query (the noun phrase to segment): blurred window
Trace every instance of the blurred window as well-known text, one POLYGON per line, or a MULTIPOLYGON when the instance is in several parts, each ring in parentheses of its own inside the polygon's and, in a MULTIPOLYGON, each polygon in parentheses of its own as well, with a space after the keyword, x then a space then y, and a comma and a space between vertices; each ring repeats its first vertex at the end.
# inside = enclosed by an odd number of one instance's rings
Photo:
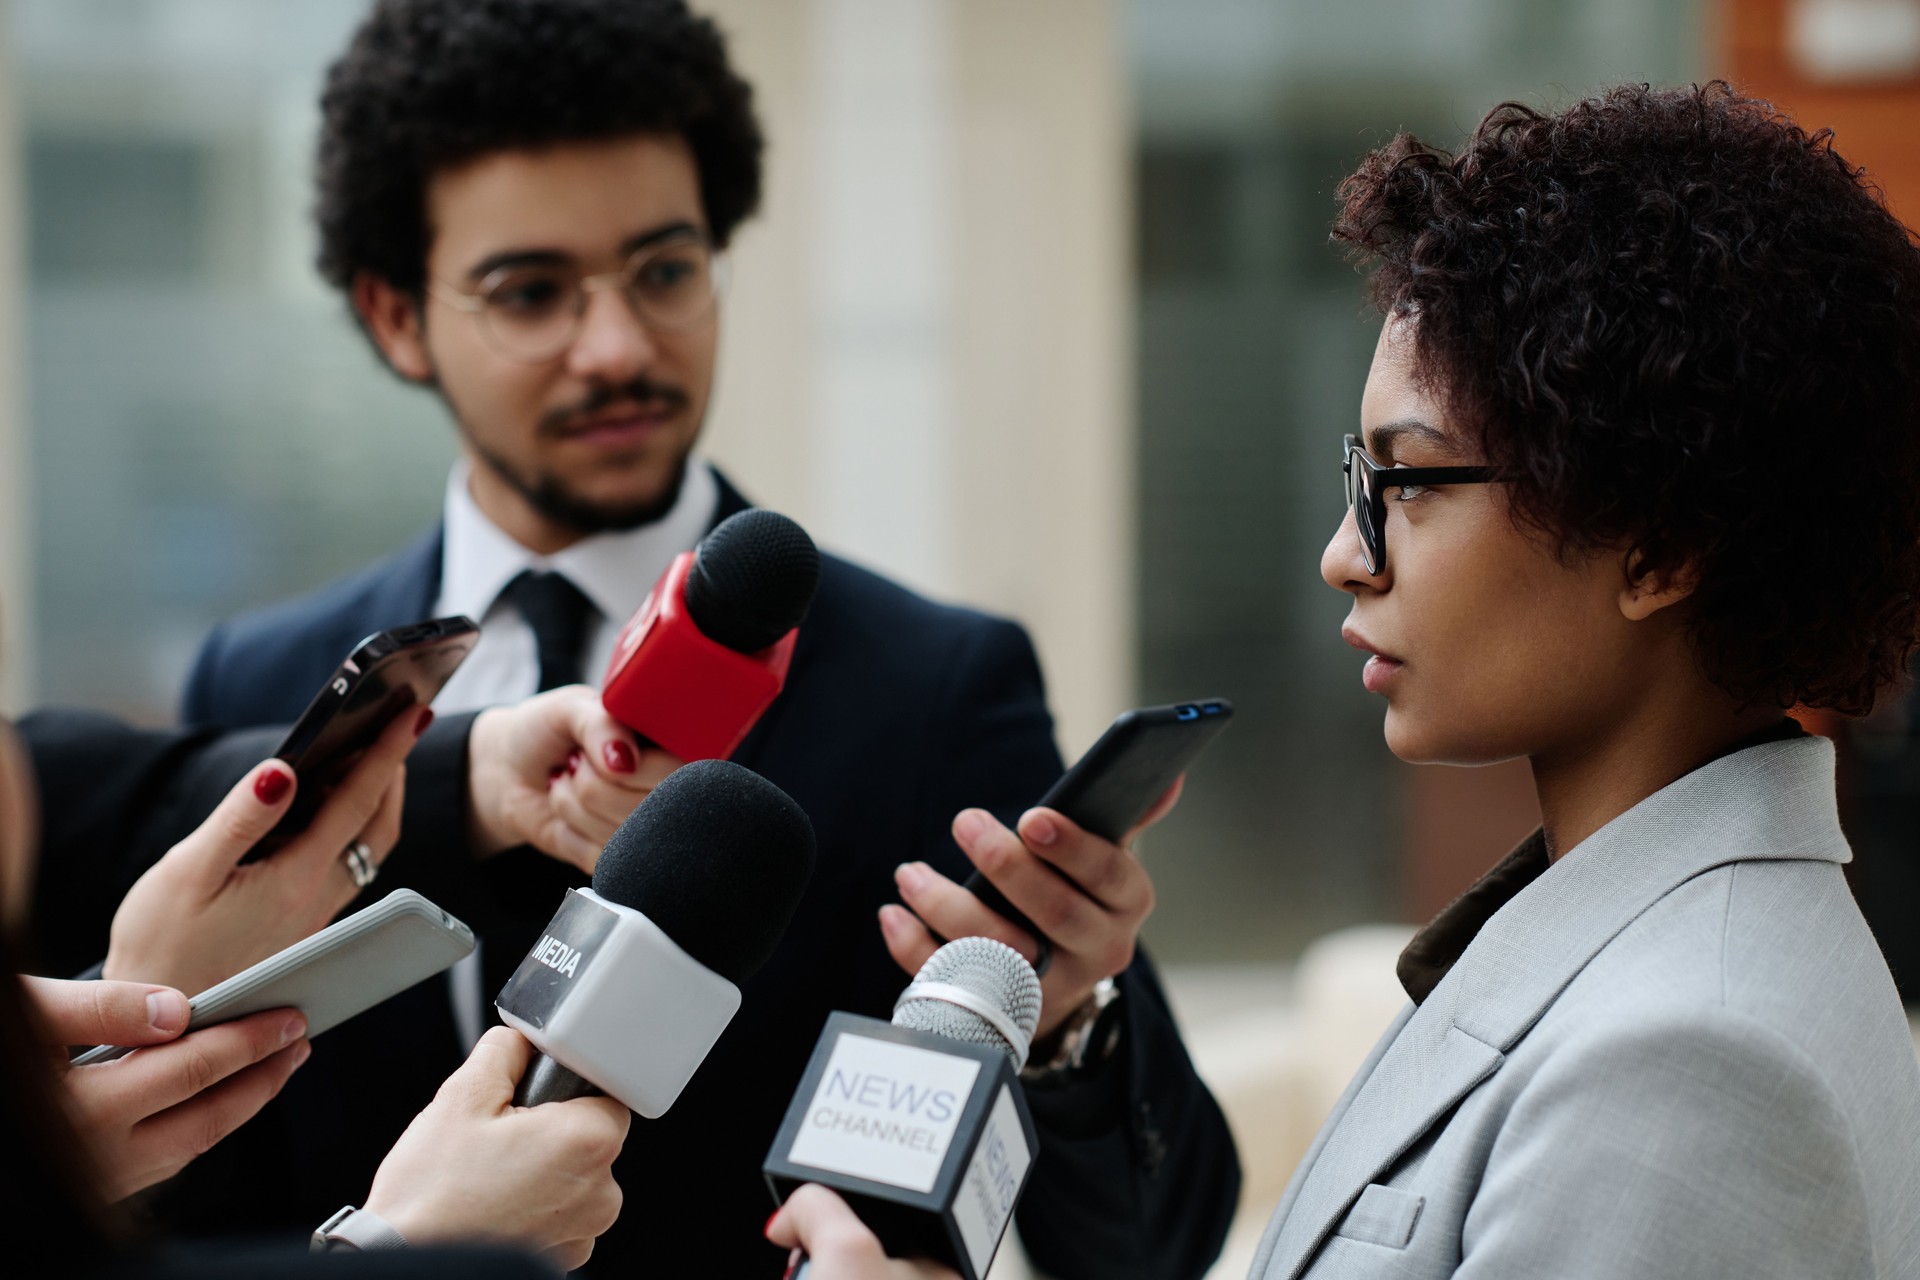
POLYGON ((210 169, 205 152, 189 143, 170 140, 42 138, 32 140, 27 151, 28 224, 32 231, 31 267, 36 281, 52 287, 88 283, 110 286, 168 280, 188 282, 208 268, 200 243, 205 230, 210 169))
POLYGON ((309 173, 321 74, 367 6, 362 0, 14 0, 4 7, 22 131, 28 272, 24 350, 33 498, 35 701, 86 704, 161 722, 171 719, 191 656, 212 624, 240 609, 300 592, 395 548, 434 518, 451 450, 449 430, 431 397, 405 387, 379 367, 339 300, 313 274, 309 173))

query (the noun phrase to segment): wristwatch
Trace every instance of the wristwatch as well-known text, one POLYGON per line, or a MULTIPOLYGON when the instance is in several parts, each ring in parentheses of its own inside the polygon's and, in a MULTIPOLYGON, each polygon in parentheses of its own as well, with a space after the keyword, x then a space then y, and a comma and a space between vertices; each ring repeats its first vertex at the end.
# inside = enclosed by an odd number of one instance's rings
POLYGON ((381 1216, 347 1204, 314 1230, 310 1244, 310 1253, 363 1252, 404 1248, 408 1245, 403 1235, 381 1216))
POLYGON ((1020 1071, 1021 1078, 1027 1085, 1060 1086, 1077 1081, 1101 1067, 1115 1054, 1124 1025, 1124 1007, 1119 986, 1110 976, 1097 983, 1087 1000, 1055 1030, 1055 1049, 1045 1061, 1032 1061, 1020 1071))

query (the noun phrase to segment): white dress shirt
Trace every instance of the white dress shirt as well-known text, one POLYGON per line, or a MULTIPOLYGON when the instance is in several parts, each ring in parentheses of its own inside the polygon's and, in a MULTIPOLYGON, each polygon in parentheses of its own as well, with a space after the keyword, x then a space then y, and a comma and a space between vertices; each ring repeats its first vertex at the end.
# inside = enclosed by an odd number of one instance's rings
MULTIPOLYGON (((582 668, 587 681, 597 684, 610 661, 619 632, 675 557, 693 547, 711 526, 721 496, 716 476, 703 460, 691 459, 676 503, 662 519, 632 531, 593 535, 553 555, 542 557, 521 545, 483 514, 469 491, 469 464, 462 458, 452 469, 446 490, 440 591, 432 615, 438 618, 461 613, 481 624, 481 639, 432 704, 441 713, 466 712, 522 700, 538 690, 539 666, 533 630, 502 592, 523 570, 549 570, 563 574, 595 605, 601 616, 591 630, 582 668)), ((484 1030, 487 993, 482 992, 479 947, 448 971, 456 1027, 469 1050, 484 1030)))
POLYGON ((480 641, 434 702, 437 712, 456 713, 522 700, 537 690, 539 668, 533 631, 510 601, 500 598, 505 587, 524 570, 549 570, 563 574, 596 606, 601 616, 591 631, 582 667, 588 682, 597 684, 611 658, 618 633, 674 558, 694 546, 710 527, 719 502, 719 483, 707 463, 691 459, 677 502, 662 519, 632 531, 593 535, 549 557, 531 552, 494 524, 475 503, 468 488, 469 467, 462 459, 449 476, 445 502, 440 592, 433 611, 436 618, 463 613, 482 626, 480 641))

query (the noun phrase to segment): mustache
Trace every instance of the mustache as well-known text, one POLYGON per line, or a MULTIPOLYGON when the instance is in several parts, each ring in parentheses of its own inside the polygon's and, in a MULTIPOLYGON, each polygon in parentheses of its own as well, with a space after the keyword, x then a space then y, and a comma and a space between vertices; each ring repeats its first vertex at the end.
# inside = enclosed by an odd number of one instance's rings
POLYGON ((598 413, 614 405, 633 404, 648 408, 675 410, 685 408, 689 402, 688 394, 681 388, 641 376, 620 384, 604 384, 595 386, 578 403, 550 411, 542 417, 540 427, 542 434, 565 434, 571 425, 578 420, 598 413))

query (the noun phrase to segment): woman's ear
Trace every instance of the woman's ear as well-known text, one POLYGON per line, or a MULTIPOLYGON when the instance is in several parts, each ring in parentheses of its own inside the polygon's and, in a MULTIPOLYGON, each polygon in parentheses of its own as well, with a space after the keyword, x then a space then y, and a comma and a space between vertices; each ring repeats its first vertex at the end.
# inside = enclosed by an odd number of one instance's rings
POLYGON ((1664 609, 1682 602, 1692 595, 1698 584, 1697 570, 1691 562, 1663 565, 1654 564, 1642 548, 1633 548, 1622 559, 1623 583, 1617 600, 1622 615, 1630 621, 1644 621, 1664 609))

